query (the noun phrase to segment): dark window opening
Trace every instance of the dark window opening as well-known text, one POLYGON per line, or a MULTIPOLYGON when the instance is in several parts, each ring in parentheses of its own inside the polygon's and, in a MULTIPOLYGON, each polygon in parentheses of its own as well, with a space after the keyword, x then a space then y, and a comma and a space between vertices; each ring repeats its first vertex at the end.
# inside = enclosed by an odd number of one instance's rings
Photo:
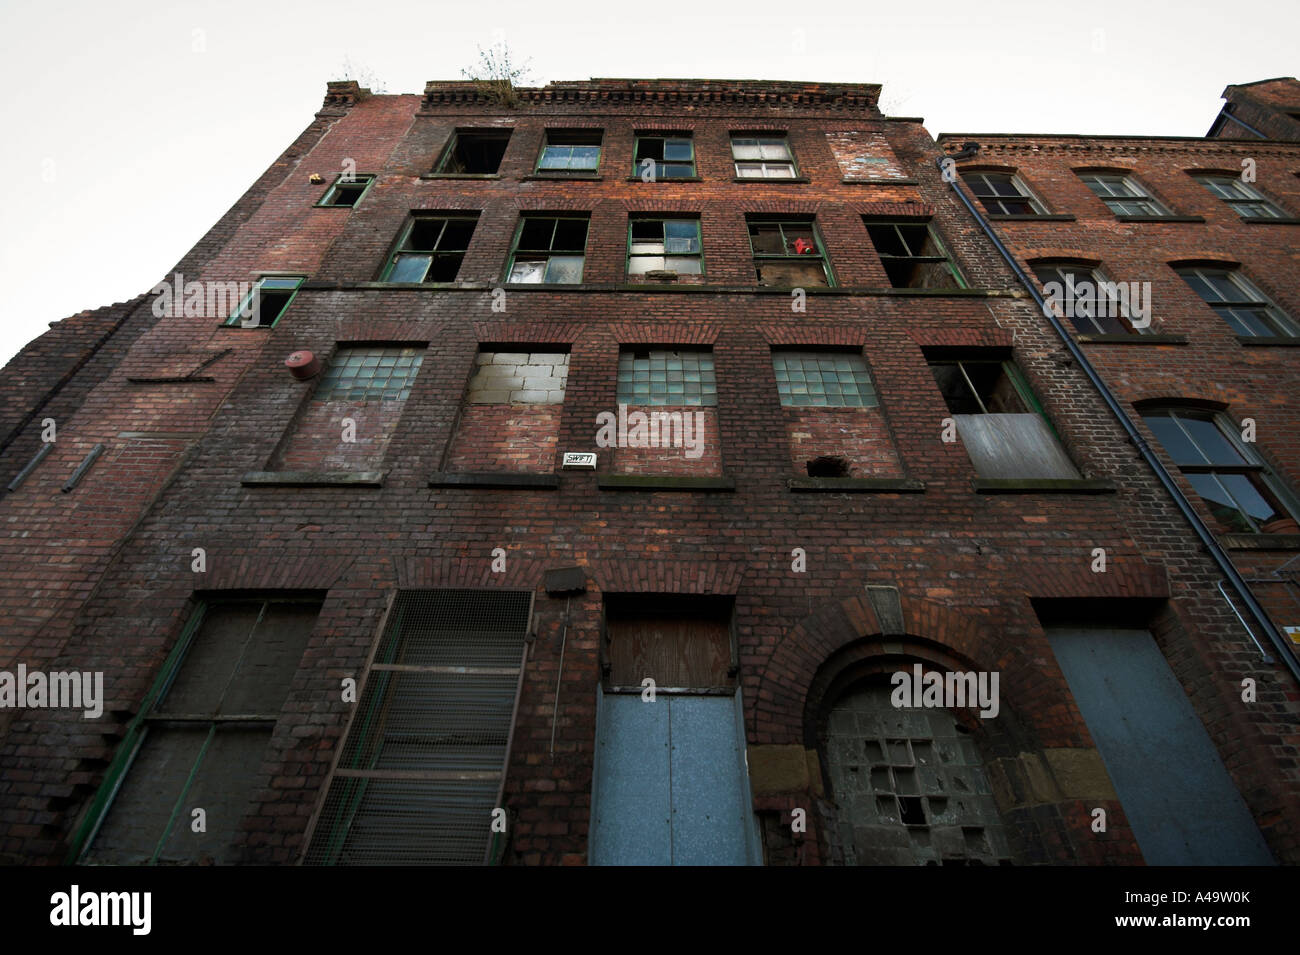
POLYGON ((568 217, 525 216, 521 222, 507 281, 513 283, 542 284, 578 284, 582 281, 589 219, 568 217))
POLYGON ((892 286, 896 288, 947 288, 964 287, 960 276, 941 243, 928 223, 882 222, 867 222, 867 230, 892 286))
POLYGON ((649 172, 651 179, 690 178, 696 176, 693 143, 689 136, 659 137, 637 137, 633 173, 640 178, 649 172))
POLYGON ((807 473, 811 477, 849 477, 850 469, 847 460, 841 457, 831 456, 820 456, 806 462, 807 473))
POLYGON ((366 192, 374 180, 374 176, 368 175, 356 175, 349 177, 340 176, 321 199, 320 206, 354 207, 366 192))
POLYGON ((501 132, 494 131, 481 133, 469 132, 458 132, 435 171, 445 174, 478 175, 494 175, 498 173, 511 135, 509 131, 501 132))
POLYGON ((795 219, 778 220, 752 220, 748 226, 758 285, 785 287, 828 286, 832 284, 824 250, 811 220, 795 219))
POLYGON ((477 223, 477 219, 424 216, 417 216, 411 223, 390 260, 382 281, 397 283, 450 282, 455 280, 477 223))
POLYGON ((273 327, 294 298, 304 279, 300 276, 264 277, 256 283, 251 293, 242 302, 227 322, 228 325, 242 325, 246 327, 273 327))

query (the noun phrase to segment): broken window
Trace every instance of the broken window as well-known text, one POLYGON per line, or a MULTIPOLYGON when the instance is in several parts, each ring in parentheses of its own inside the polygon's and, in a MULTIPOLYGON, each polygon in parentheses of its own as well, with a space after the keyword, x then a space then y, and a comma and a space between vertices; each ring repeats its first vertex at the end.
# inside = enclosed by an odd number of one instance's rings
POLYGON ((633 175, 642 178, 648 177, 652 180, 690 178, 696 177, 694 149, 692 138, 687 134, 671 136, 639 136, 636 141, 633 175))
POLYGON ((1241 181, 1240 176, 1211 174, 1198 174, 1194 177, 1212 193, 1227 203, 1243 218, 1287 218, 1286 214, 1250 184, 1241 181))
POLYGON ((670 271, 681 274, 699 274, 703 273, 700 225, 699 219, 672 219, 634 218, 629 221, 628 275, 638 275, 653 271, 670 271))
POLYGON ((962 178, 989 213, 995 215, 1044 215, 1046 210, 1017 177, 1008 173, 963 171, 962 178))
POLYGON ((961 276, 929 223, 922 221, 906 221, 890 222, 866 220, 867 230, 892 286, 896 288, 945 288, 966 287, 961 276))
POLYGON ((343 742, 304 861, 307 865, 476 865, 497 861, 504 851, 504 836, 493 832, 495 810, 500 809, 533 601, 530 592, 495 590, 408 590, 399 593, 387 626, 366 672, 356 714, 343 742))
POLYGON ((498 173, 511 134, 510 130, 457 130, 435 168, 435 172, 444 175, 494 175, 498 173))
POLYGON ((1296 337, 1300 334, 1294 322, 1236 269, 1208 267, 1178 267, 1177 272, 1191 288, 1224 319, 1237 335, 1245 337, 1296 337))
POLYGON ((313 396, 315 401, 333 401, 404 400, 408 397, 423 359, 424 348, 395 346, 340 347, 322 375, 313 396))
POLYGON ((146 701, 144 715, 132 728, 104 788, 109 799, 82 860, 92 864, 231 864, 239 861, 235 844, 240 821, 253 807, 252 799, 259 784, 262 759, 297 672, 320 607, 319 598, 215 600, 199 607, 146 701), (203 832, 192 826, 202 810, 203 832))
POLYGON ((846 863, 861 865, 931 865, 998 864, 1011 858, 1007 837, 981 757, 968 733, 946 708, 895 708, 889 686, 869 684, 856 686, 840 697, 828 715, 823 743, 846 863))
POLYGON ((578 284, 582 282, 589 220, 585 217, 529 216, 522 217, 516 239, 508 281, 514 283, 578 284))
POLYGON ((305 276, 265 276, 257 281, 250 292, 240 303, 225 324, 230 326, 239 325, 245 327, 273 327, 292 301, 298 289, 305 280, 305 276))
POLYGON ((1065 263, 1055 264, 1044 263, 1033 266, 1034 272, 1043 285, 1048 304, 1056 306, 1056 316, 1068 318, 1081 334, 1130 334, 1140 331, 1133 327, 1128 305, 1117 293, 1115 284, 1108 281, 1101 272, 1088 266, 1065 263))
POLYGON ((751 220, 748 224, 751 247, 759 285, 789 287, 828 286, 832 284, 830 272, 821 243, 811 219, 778 219, 774 220, 751 220))
POLYGON ((407 226, 380 281, 395 283, 454 282, 476 226, 477 218, 461 217, 415 216, 407 226))
POLYGON ((598 168, 602 138, 602 130, 547 130, 545 141, 537 166, 538 172, 596 172, 598 168))
POLYGON ((1129 216, 1167 216, 1172 214, 1160 202, 1152 197, 1133 179, 1123 174, 1093 173, 1080 173, 1080 178, 1116 215, 1129 216))
POLYGON ((330 187, 320 201, 319 206, 332 206, 353 207, 357 205, 375 179, 374 175, 351 175, 341 174, 330 187))
POLYGON ((874 407, 879 403, 865 362, 860 354, 849 352, 821 352, 784 350, 772 352, 773 367, 782 406, 874 407))
POLYGON ((764 178, 785 179, 796 178, 797 173, 792 153, 785 134, 760 136, 732 136, 731 143, 737 178, 764 178))
POLYGON ((1212 412, 1189 409, 1153 409, 1142 412, 1144 421, 1205 503, 1221 531, 1233 533, 1300 533, 1293 511, 1284 503, 1290 496, 1271 474, 1256 451, 1239 438, 1240 431, 1223 416, 1212 412))
POLYGON ((980 477, 991 479, 1080 479, 1079 473, 1061 447, 1051 426, 1028 385, 1012 362, 995 359, 931 359, 930 366, 968 454, 980 477))
POLYGON ((639 405, 688 405, 715 406, 717 402, 713 357, 710 350, 625 350, 620 353, 617 375, 617 399, 620 404, 639 405))

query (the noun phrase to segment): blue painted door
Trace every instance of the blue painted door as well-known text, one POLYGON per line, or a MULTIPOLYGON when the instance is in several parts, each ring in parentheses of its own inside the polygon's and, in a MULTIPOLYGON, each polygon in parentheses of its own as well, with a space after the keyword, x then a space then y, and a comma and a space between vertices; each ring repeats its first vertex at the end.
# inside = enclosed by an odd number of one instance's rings
POLYGON ((1186 695, 1149 632, 1142 630, 1054 629, 1047 630, 1050 644, 1103 760, 1147 865, 1273 865, 1272 856, 1186 695))
POLYGON ((739 696, 694 696, 658 694, 654 702, 644 702, 639 694, 601 694, 598 701, 597 738, 593 786, 593 802, 589 857, 593 865, 744 865, 761 861, 747 774, 739 696))

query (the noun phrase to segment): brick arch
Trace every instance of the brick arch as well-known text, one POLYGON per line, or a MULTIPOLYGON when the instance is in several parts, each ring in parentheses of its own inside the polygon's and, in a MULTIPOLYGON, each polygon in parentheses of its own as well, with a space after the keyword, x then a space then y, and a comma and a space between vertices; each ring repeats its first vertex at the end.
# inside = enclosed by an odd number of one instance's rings
POLYGON ((1025 250, 1021 258, 1032 267, 1041 264, 1077 264, 1092 268, 1100 267, 1102 260, 1096 255, 1095 250, 1089 251, 1079 248, 1055 247, 1039 247, 1025 250))
POLYGON ((936 663, 946 658, 976 669, 994 669, 987 657, 995 642, 989 626, 980 618, 925 599, 902 597, 904 631, 913 637, 883 636, 875 612, 866 597, 856 595, 828 603, 795 625, 776 645, 759 679, 757 697, 756 743, 803 743, 802 730, 816 680, 827 675, 823 666, 848 646, 858 644, 844 659, 845 665, 872 656, 897 656, 907 647, 928 648, 936 663))
POLYGON ((1156 376, 1139 384, 1132 384, 1129 388, 1128 402, 1140 414, 1144 409, 1160 405, 1180 406, 1224 412, 1232 402, 1232 395, 1217 383, 1207 380, 1193 381, 1171 375, 1167 376, 1156 376))

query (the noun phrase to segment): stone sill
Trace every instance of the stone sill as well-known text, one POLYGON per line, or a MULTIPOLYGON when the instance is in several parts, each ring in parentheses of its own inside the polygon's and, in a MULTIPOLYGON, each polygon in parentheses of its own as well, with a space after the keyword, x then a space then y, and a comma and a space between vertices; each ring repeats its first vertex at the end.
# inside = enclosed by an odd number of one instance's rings
POLYGON ((1036 221, 1053 222, 1077 221, 1077 217, 1072 214, 986 214, 985 218, 991 221, 1036 221))
POLYGON ((379 471, 252 471, 244 474, 241 479, 241 485, 248 486, 314 487, 337 486, 368 487, 383 487, 385 472, 379 471))
POLYGON ((811 179, 807 177, 779 178, 753 177, 733 177, 732 182, 737 183, 753 183, 757 182, 771 184, 807 184, 811 183, 811 179))
POLYGON ((715 476, 641 475, 639 474, 597 474, 597 487, 602 490, 671 491, 735 491, 735 481, 731 478, 715 476))
POLYGON ((502 178, 500 174, 479 174, 457 173, 426 173, 420 175, 419 179, 432 180, 444 179, 451 180, 499 180, 502 178))
MULTIPOLYGON (((333 282, 319 279, 303 289, 340 291, 441 292, 482 292, 502 288, 511 292, 569 294, 653 293, 735 295, 779 295, 788 297, 793 287, 775 286, 679 283, 654 281, 639 283, 597 284, 525 283, 490 283, 479 281, 444 283, 333 282)), ((1014 289, 961 288, 929 289, 896 288, 873 286, 805 286, 804 290, 808 295, 878 297, 1026 298, 1026 292, 1014 289)))
POLYGON ((1044 493, 1102 494, 1116 492, 1117 488, 1114 482, 1106 479, 1002 479, 972 478, 972 486, 977 493, 999 494, 1044 493))
POLYGON ((1189 343, 1187 336, 1174 334, 1081 334, 1077 336, 1077 341, 1081 343, 1093 343, 1139 345, 1185 345, 1189 343))
POLYGON ((876 185, 887 186, 891 185, 910 186, 920 185, 919 180, 910 178, 896 179, 857 179, 841 178, 840 183, 847 185, 876 185))
POLYGON ((1237 336, 1238 342, 1244 346, 1276 346, 1293 347, 1300 346, 1300 338, 1285 336, 1273 337, 1251 336, 1237 336))
POLYGON ((837 492, 860 493, 921 493, 925 491, 925 485, 922 481, 900 478, 809 477, 794 477, 787 480, 787 485, 792 492, 837 492))
POLYGON ((1300 225, 1300 218, 1248 217, 1240 217, 1240 222, 1248 224, 1267 224, 1290 225, 1300 225))
POLYGON ((476 487, 500 489, 555 490, 560 485, 556 474, 544 474, 517 472, 439 472, 430 477, 428 487, 476 487))
POLYGON ((1300 550, 1300 535, 1292 534, 1226 534, 1219 537, 1220 542, 1226 549, 1243 550, 1300 550))
POLYGON ((1146 223, 1159 222, 1182 223, 1205 223, 1206 219, 1201 216, 1185 216, 1169 215, 1165 216, 1135 215, 1116 215, 1115 219, 1122 222, 1131 222, 1146 223))

